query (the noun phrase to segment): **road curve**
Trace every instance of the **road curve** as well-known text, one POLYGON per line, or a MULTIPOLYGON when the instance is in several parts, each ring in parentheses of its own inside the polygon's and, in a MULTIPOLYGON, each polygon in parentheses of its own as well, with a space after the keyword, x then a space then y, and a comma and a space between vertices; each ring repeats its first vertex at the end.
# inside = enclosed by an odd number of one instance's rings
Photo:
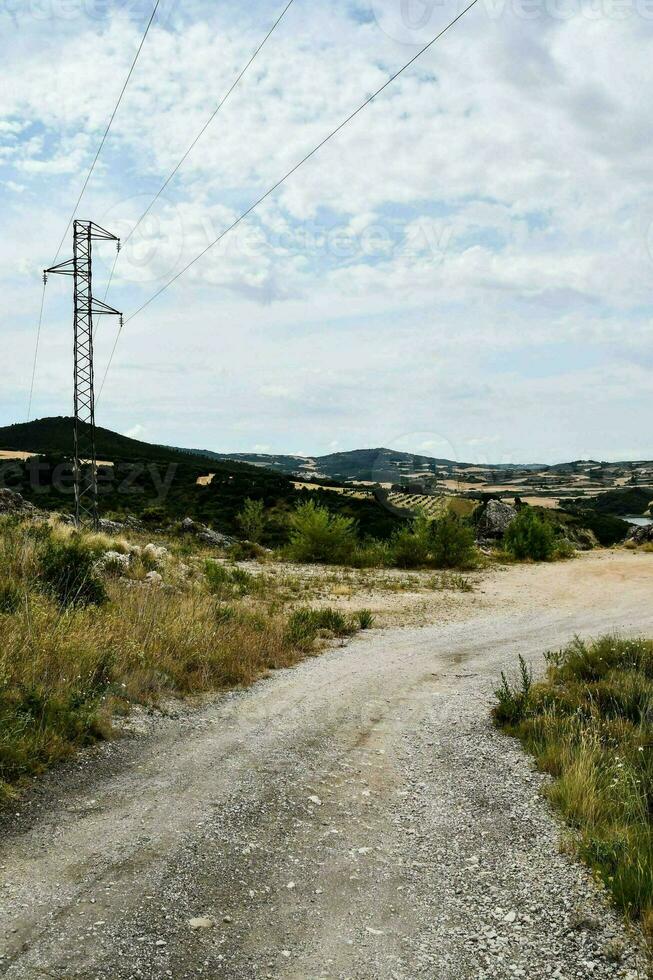
POLYGON ((498 978, 640 977, 636 940, 628 935, 585 869, 559 849, 560 827, 537 793, 541 781, 515 743, 493 730, 487 719, 491 693, 501 668, 512 668, 519 652, 536 663, 544 650, 566 643, 575 633, 590 635, 611 630, 653 634, 653 556, 618 554, 505 572, 490 608, 472 608, 466 619, 419 628, 373 631, 194 712, 154 721, 147 735, 106 745, 43 781, 6 821, 0 839, 0 975, 10 978, 251 978, 384 980, 498 978))

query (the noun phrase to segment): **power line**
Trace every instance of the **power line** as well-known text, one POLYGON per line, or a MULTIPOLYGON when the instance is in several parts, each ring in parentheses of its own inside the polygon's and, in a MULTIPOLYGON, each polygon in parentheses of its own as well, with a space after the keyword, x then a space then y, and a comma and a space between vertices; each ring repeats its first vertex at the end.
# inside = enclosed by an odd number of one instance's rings
MULTIPOLYGON (((238 75, 228 90, 186 150, 179 161, 154 196, 129 233, 123 241, 123 247, 127 244, 159 198, 173 179, 183 164, 244 76, 295 0, 289 0, 283 10, 238 75)), ((111 284, 120 253, 117 253, 113 264, 104 295, 105 301, 111 284)))
POLYGON ((44 309, 45 296, 47 281, 44 274, 43 285, 38 322, 35 348, 32 371, 28 407, 27 416, 26 421, 30 421, 37 364, 44 309))
POLYGON ((407 62, 391 76, 369 97, 272 186, 193 259, 137 309, 125 319, 119 328, 101 385, 98 400, 102 393, 116 350, 123 327, 138 315, 179 279, 197 262, 248 216, 349 123, 428 50, 476 4, 479 0, 472 0, 469 4, 407 62))
MULTIPOLYGON (((102 137, 96 153, 63 234, 55 255, 50 266, 55 265, 61 251, 72 222, 86 190, 108 136, 110 130, 129 83, 159 7, 161 0, 156 0, 155 4, 140 43, 102 137)), ((28 409, 28 421, 31 412, 34 384, 37 367, 45 297, 45 282, 44 285, 37 331, 28 409)))
POLYGON ((54 259, 51 265, 55 264, 62 248, 67 234, 87 187, 107 138, 112 125, 129 83, 157 12, 161 0, 156 1, 139 46, 131 65, 115 106, 111 115, 92 163, 65 229, 54 259))

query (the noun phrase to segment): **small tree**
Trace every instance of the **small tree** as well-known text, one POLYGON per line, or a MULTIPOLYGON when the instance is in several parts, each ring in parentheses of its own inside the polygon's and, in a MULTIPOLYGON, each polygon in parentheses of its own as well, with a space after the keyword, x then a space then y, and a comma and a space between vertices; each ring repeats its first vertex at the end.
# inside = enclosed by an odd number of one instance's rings
POLYGON ((440 518, 434 521, 422 512, 414 519, 409 527, 405 527, 396 532, 391 541, 390 546, 393 563, 399 567, 405 568, 429 566, 439 568, 469 568, 476 564, 476 553, 473 530, 453 514, 447 512, 440 518))
POLYGON ((424 514, 420 514, 407 526, 402 527, 395 532, 390 543, 390 551, 393 564, 400 568, 413 568, 422 567, 428 564, 431 548, 431 533, 432 523, 424 514))
POLYGON ((455 515, 447 511, 443 516, 434 523, 432 533, 432 563, 437 568, 471 568, 477 563, 477 554, 475 546, 474 534, 472 528, 455 515))
POLYGON ((556 547, 555 535, 554 530, 550 524, 539 516, 536 511, 529 507, 524 507, 507 528, 504 539, 505 550, 515 558, 519 560, 530 559, 536 561, 547 561, 553 557, 556 547))
POLYGON ((246 498, 242 510, 237 516, 237 520, 244 534, 249 541, 256 543, 260 542, 266 527, 266 519, 263 501, 246 498))
POLYGON ((290 517, 290 540, 287 550, 288 556, 295 561, 306 562, 345 563, 355 551, 357 544, 356 524, 352 518, 333 514, 327 509, 311 500, 298 505, 290 517))

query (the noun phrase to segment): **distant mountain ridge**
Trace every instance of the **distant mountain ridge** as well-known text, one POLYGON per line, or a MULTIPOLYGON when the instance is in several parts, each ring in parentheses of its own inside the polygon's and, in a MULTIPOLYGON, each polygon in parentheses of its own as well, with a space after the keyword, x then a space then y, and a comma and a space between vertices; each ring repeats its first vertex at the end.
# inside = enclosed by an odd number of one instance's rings
MULTIPOLYGON (((578 460, 553 465, 539 464, 477 464, 404 452, 383 447, 346 451, 308 457, 288 454, 240 453, 221 453, 212 451, 146 443, 98 426, 95 433, 98 459, 142 459, 166 461, 193 461, 218 471, 261 468, 298 480, 330 480, 335 482, 400 483, 452 479, 470 483, 481 482, 480 473, 492 479, 503 477, 511 480, 520 474, 524 476, 537 472, 548 478, 583 473, 599 474, 602 469, 627 472, 630 467, 647 468, 653 476, 653 463, 642 461, 606 463, 595 460, 578 460)), ((71 417, 50 417, 0 428, 0 450, 12 450, 42 454, 71 454, 73 422, 71 417)))
MULTIPOLYGON (((321 477, 338 481, 396 482, 404 478, 433 477, 446 475, 446 471, 451 472, 476 468, 477 464, 459 462, 445 458, 439 458, 393 450, 385 447, 352 450, 311 457, 279 454, 245 453, 224 454, 206 450, 186 450, 216 460, 235 460, 260 466, 299 478, 317 478, 321 477)), ((481 469, 502 472, 539 470, 547 468, 536 464, 489 464, 481 469)))

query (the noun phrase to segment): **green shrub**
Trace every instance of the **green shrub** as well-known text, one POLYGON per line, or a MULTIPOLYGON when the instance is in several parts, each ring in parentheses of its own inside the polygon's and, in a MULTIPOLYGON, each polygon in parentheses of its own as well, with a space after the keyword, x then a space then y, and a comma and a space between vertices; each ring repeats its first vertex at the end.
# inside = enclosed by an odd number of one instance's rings
POLYGON ((357 546, 356 526, 354 520, 346 516, 332 514, 328 509, 310 500, 298 505, 290 517, 290 541, 286 551, 287 556, 294 561, 338 564, 347 562, 355 554, 357 546))
POLYGON ((392 563, 399 568, 416 568, 426 566, 429 562, 432 544, 432 522, 424 515, 418 515, 409 525, 401 528, 392 536, 390 543, 390 552, 392 563))
POLYGON ((507 528, 504 539, 504 548, 511 556, 519 560, 547 561, 553 557, 556 549, 555 533, 553 528, 530 507, 524 507, 517 516, 507 528))
POLYGON ((236 519, 247 539, 252 542, 259 543, 264 533, 266 525, 265 511, 263 501, 246 498, 244 502, 243 508, 236 519))
POLYGON ((301 608, 294 611, 289 618, 287 629, 287 637, 292 644, 301 648, 306 648, 310 647, 321 631, 327 631, 337 636, 345 636, 355 632, 356 627, 339 611, 331 608, 315 609, 301 608))
POLYGON ((432 533, 432 564, 437 568, 470 568, 476 564, 477 558, 473 529, 452 513, 447 513, 434 522, 432 533))
POLYGON ((265 555, 265 549, 258 544, 250 540, 245 541, 236 541, 230 546, 227 553, 230 559, 234 561, 248 561, 260 559, 265 555))
POLYGON ((96 551, 87 545, 81 537, 75 535, 69 539, 59 540, 55 538, 49 538, 43 543, 40 555, 40 581, 43 589, 53 597, 62 607, 73 606, 98 605, 106 601, 107 595, 104 585, 94 567, 98 556, 96 551))
POLYGON ((347 564, 357 568, 374 568, 385 567, 391 564, 391 550, 388 542, 371 539, 367 539, 356 546, 352 553, 351 557, 347 560, 347 564))
POLYGON ((210 591, 220 598, 231 598, 248 594, 255 589, 256 577, 237 566, 229 567, 212 560, 207 560, 204 569, 210 591))
POLYGON ((415 518, 409 526, 400 529, 391 539, 390 550, 393 564, 402 568, 433 567, 438 568, 471 568, 476 564, 477 556, 472 528, 453 513, 448 512, 435 521, 422 514, 415 518))
POLYGON ((557 540, 554 551, 554 557, 557 559, 570 559, 574 557, 576 553, 574 546, 567 538, 561 538, 557 540))
POLYGON ((375 617, 370 609, 364 609, 356 612, 355 617, 359 627, 362 631, 370 628, 374 625, 375 617))
POLYGON ((497 703, 493 710, 494 719, 499 723, 506 725, 514 725, 523 719, 529 706, 532 683, 532 673, 521 654, 519 660, 519 680, 514 684, 509 682, 504 672, 501 673, 501 685, 495 692, 497 703))

